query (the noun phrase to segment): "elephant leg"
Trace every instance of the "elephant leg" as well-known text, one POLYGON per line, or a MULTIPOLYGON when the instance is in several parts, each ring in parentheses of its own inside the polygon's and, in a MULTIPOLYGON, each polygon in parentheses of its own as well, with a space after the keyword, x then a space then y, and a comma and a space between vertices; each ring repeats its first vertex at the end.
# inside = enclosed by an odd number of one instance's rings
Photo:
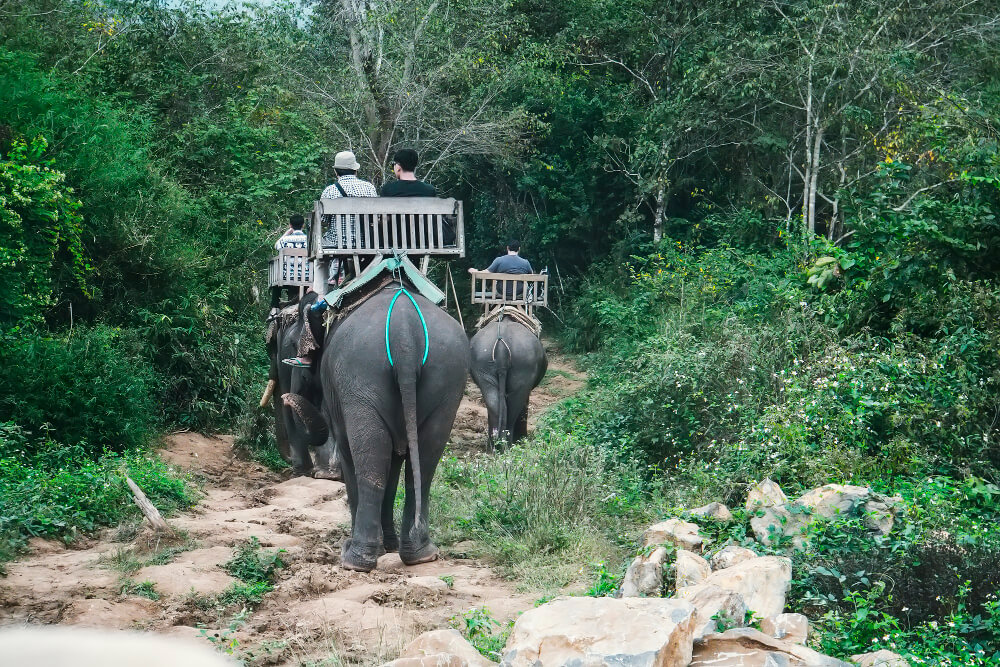
POLYGON ((305 425, 295 415, 292 410, 285 407, 285 430, 288 435, 289 447, 293 474, 297 476, 311 476, 313 469, 312 457, 309 450, 308 439, 305 432, 305 425))
POLYGON ((526 404, 515 423, 512 435, 512 442, 516 443, 527 436, 528 418, 528 407, 526 404))
POLYGON ((314 461, 314 466, 313 477, 320 479, 325 479, 339 481, 343 479, 336 443, 331 437, 321 446, 316 448, 313 453, 314 461))
POLYGON ((398 488, 399 480, 404 458, 399 456, 393 455, 384 499, 382 507, 382 531, 384 548, 386 552, 398 552, 400 546, 399 537, 395 525, 394 508, 396 495, 398 488))
POLYGON ((285 462, 290 464, 293 462, 292 455, 286 423, 285 419, 289 409, 282 403, 278 397, 274 397, 273 402, 273 413, 275 422, 276 440, 280 456, 285 462))
POLYGON ((375 568, 382 543, 381 516, 390 469, 392 450, 391 437, 384 429, 371 425, 380 423, 378 413, 366 414, 367 410, 351 410, 351 421, 347 425, 347 445, 353 464, 353 473, 356 498, 353 514, 351 540, 345 543, 342 553, 342 568, 367 572, 375 568))

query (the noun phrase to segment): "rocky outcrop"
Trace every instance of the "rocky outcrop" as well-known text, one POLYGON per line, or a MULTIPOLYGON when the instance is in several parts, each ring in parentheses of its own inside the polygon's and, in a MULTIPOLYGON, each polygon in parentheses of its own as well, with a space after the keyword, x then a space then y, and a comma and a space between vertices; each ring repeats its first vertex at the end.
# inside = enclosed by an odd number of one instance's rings
POLYGON ((509 638, 501 665, 512 667, 543 667, 569 665, 621 665, 659 667, 681 667, 689 664, 692 656, 693 634, 696 619, 694 605, 683 600, 648 598, 558 598, 524 613, 517 620, 509 638))
POLYGON ((684 587, 698 584, 704 581, 711 573, 711 568, 708 562, 698 555, 684 549, 680 549, 677 553, 675 567, 676 578, 675 583, 675 589, 678 590, 684 587))
POLYGON ((387 664, 395 667, 489 667, 495 664, 482 656, 456 629, 444 629, 424 633, 417 637, 404 647, 399 659, 387 664))
POLYGON ((706 635, 715 633, 722 629, 745 626, 747 608, 742 598, 738 593, 710 584, 700 584, 678 589, 675 597, 692 603, 696 610, 696 623, 693 638, 699 639, 706 635))
POLYGON ((791 584, 791 560, 785 557, 765 556, 746 560, 734 566, 711 573, 704 583, 712 584, 737 593, 742 597, 748 609, 762 618, 779 615, 783 612, 786 594, 791 584))
POLYGON ((643 533, 641 540, 641 547, 646 547, 664 544, 672 544, 678 548, 696 552, 700 552, 703 544, 703 539, 699 533, 697 525, 677 518, 673 518, 653 525, 643 533))
POLYGON ((808 618, 801 614, 793 613, 783 613, 776 616, 763 619, 760 623, 760 628, 762 632, 773 637, 800 644, 805 644, 808 637, 809 627, 808 618))
POLYGON ((725 504, 718 502, 713 502, 704 506, 687 511, 690 516, 694 517, 711 519, 724 522, 733 520, 733 516, 730 510, 725 504))
POLYGON ((663 582, 663 570, 668 554, 667 550, 663 547, 657 547, 647 555, 640 555, 635 558, 628 568, 619 593, 619 597, 659 597, 663 582))
POLYGON ((745 667, 774 667, 778 666, 797 667, 851 667, 848 663, 821 654, 804 646, 772 637, 752 628, 737 628, 721 633, 708 635, 696 643, 693 652, 691 666, 716 666, 725 665, 745 667))
POLYGON ((853 655, 851 657, 851 662, 862 667, 909 667, 909 662, 897 654, 884 649, 875 652, 853 655))
POLYGON ((736 565, 746 560, 758 557, 758 554, 751 550, 746 548, 734 545, 729 545, 711 557, 710 564, 713 570, 725 569, 736 565))
POLYGON ((752 486, 748 493, 745 507, 748 513, 762 507, 768 507, 785 505, 788 501, 787 497, 777 484, 773 481, 769 479, 765 479, 753 486, 752 486))

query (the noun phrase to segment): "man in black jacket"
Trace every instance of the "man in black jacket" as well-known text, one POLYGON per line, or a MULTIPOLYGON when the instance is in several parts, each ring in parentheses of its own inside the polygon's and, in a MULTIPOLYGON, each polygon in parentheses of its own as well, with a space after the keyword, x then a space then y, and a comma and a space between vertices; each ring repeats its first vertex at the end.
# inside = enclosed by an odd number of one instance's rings
POLYGON ((418 155, 413 149, 401 149, 395 153, 393 171, 397 180, 388 182, 383 185, 379 193, 380 197, 437 197, 436 190, 432 185, 416 179, 414 172, 418 162, 418 155))

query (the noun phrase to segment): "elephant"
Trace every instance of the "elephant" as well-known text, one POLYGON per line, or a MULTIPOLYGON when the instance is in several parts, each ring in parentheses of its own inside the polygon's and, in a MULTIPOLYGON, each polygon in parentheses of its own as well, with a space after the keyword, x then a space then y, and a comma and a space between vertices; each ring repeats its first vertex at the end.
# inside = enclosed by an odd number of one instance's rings
POLYGON ((398 551, 403 564, 411 565, 436 560, 439 551, 430 539, 428 527, 428 502, 432 478, 451 432, 468 375, 469 353, 465 331, 450 315, 419 294, 404 295, 397 282, 376 292, 328 330, 318 371, 323 395, 322 408, 335 440, 348 495, 352 519, 351 535, 342 546, 342 566, 346 569, 368 572, 375 568, 380 553, 398 551), (405 463, 405 495, 401 531, 397 534, 393 513, 395 496, 405 463))
POLYGON ((336 458, 335 444, 330 437, 328 429, 317 411, 321 401, 321 392, 315 372, 308 368, 299 368, 280 363, 281 359, 295 356, 298 339, 308 312, 306 308, 316 301, 316 295, 310 292, 298 304, 298 318, 280 317, 269 325, 275 327, 272 333, 269 327, 268 350, 270 361, 269 382, 260 406, 265 407, 272 394, 276 441, 282 458, 291 465, 295 475, 338 480, 342 478, 336 458))
POLYGON ((471 376, 481 391, 488 411, 488 426, 487 441, 489 449, 493 450, 498 439, 516 442, 527 434, 528 401, 531 391, 539 384, 547 369, 547 359, 545 349, 536 335, 523 324, 505 316, 484 326, 471 338, 471 376))

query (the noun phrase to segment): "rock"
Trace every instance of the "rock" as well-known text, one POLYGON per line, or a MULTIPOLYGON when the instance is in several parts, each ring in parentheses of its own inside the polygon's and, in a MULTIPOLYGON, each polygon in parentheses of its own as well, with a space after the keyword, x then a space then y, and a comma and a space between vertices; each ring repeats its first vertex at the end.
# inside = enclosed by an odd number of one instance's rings
POLYGON ((909 662, 897 654, 885 649, 870 653, 851 655, 851 661, 861 667, 909 667, 909 662))
POLYGON ((783 612, 785 597, 791 582, 791 560, 785 557, 763 556, 743 561, 735 566, 714 572, 703 583, 716 585, 724 589, 733 591, 741 595, 748 609, 754 612, 759 617, 764 618, 777 615, 783 612))
POLYGON ((794 643, 774 638, 752 628, 736 628, 723 633, 708 635, 694 645, 691 667, 724 665, 736 667, 850 667, 849 664, 794 643))
POLYGON ((795 548, 801 548, 810 519, 799 506, 792 506, 796 511, 789 510, 789 506, 781 505, 782 506, 758 507, 755 511, 756 515, 751 518, 750 525, 758 541, 767 546, 774 546, 784 537, 791 538, 795 548))
POLYGON ((728 545, 720 551, 710 558, 710 563, 712 570, 718 570, 731 567, 751 558, 756 558, 758 554, 749 549, 735 545, 728 545))
POLYGON ((768 507, 784 505, 788 502, 787 497, 777 484, 769 479, 764 479, 749 490, 745 506, 747 511, 752 511, 758 507, 768 507))
POLYGON ((747 608, 742 598, 739 594, 712 584, 699 584, 677 589, 676 598, 691 602, 696 609, 696 624, 694 634, 695 639, 717 632, 720 628, 720 623, 724 628, 741 627, 745 624, 747 608))
POLYGON ((656 524, 647 529, 642 535, 641 542, 642 547, 664 544, 672 544, 679 548, 700 552, 703 540, 698 532, 698 528, 696 524, 674 518, 656 524))
MULTIPOLYGON (((456 656, 446 653, 425 655, 418 657, 402 657, 383 665, 383 667, 468 667, 469 663, 456 656)), ((492 665, 496 663, 486 663, 492 665)))
POLYGON ((455 629, 443 629, 423 633, 405 646, 399 659, 390 664, 400 667, 412 667, 436 665, 460 667, 488 667, 495 664, 485 658, 455 629), (409 661, 404 664, 403 660, 409 661))
POLYGON ((810 509, 813 515, 831 519, 838 516, 847 516, 853 514, 854 510, 870 499, 871 493, 870 488, 853 485, 828 484, 807 492, 796 500, 796 504, 810 509))
POLYGON ((801 614, 793 613, 784 613, 763 619, 760 623, 761 631, 773 637, 799 644, 805 644, 808 637, 809 627, 808 618, 801 614))
POLYGON ((866 527, 872 530, 876 530, 885 535, 889 534, 894 526, 894 516, 890 506, 886 503, 880 501, 872 500, 865 504, 864 508, 865 514, 865 523, 866 527))
POLYGON ((0 631, 0 662, 4 665, 73 665, 77 667, 127 667, 138 665, 145 667, 175 667, 180 664, 189 667, 234 667, 235 663, 216 653, 207 643, 160 636, 155 634, 53 626, 43 627, 9 627, 0 631))
POLYGON ((625 598, 634 597, 660 597, 663 580, 663 569, 669 552, 663 547, 657 547, 648 556, 638 555, 630 565, 621 586, 619 597, 625 598))
POLYGON ((676 570, 676 581, 675 588, 678 589, 688 586, 692 586, 703 582, 711 573, 711 568, 708 562, 703 558, 691 552, 681 548, 677 553, 675 568, 676 570))
POLYGON ((713 502, 706 505, 689 511, 689 514, 696 517, 707 518, 725 522, 732 520, 733 516, 730 510, 725 504, 717 502, 713 502))
POLYGON ((690 663, 695 619, 695 607, 684 600, 649 598, 572 598, 562 597, 523 613, 516 622, 507 643, 501 664, 507 667, 543 667, 569 665, 620 665, 660 667, 686 666, 690 663))

